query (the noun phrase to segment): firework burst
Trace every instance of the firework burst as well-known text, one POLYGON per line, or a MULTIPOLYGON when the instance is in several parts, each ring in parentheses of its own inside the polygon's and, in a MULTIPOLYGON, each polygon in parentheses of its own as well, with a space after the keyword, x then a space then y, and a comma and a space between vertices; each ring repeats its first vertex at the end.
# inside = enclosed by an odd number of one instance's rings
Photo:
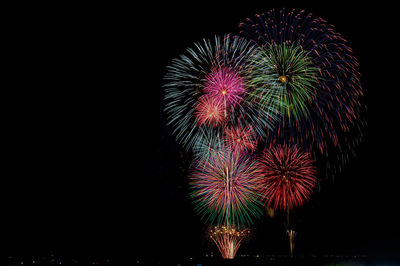
POLYGON ((224 122, 225 118, 224 117, 224 107, 222 103, 212 98, 205 95, 205 96, 200 97, 194 108, 195 108, 195 115, 200 125, 215 126, 221 126, 224 122))
POLYGON ((286 232, 288 236, 289 240, 289 245, 290 257, 293 257, 294 246, 295 242, 294 244, 294 239, 297 233, 293 230, 292 229, 288 229, 286 232))
POLYGON ((227 226, 224 225, 220 226, 214 226, 209 229, 209 235, 212 240, 217 246, 221 254, 224 259, 233 259, 235 256, 240 246, 242 241, 250 234, 250 230, 248 228, 240 229, 234 226, 227 226))
POLYGON ((249 96, 257 99, 262 106, 276 104, 275 108, 280 111, 284 118, 290 118, 291 116, 298 120, 302 117, 307 117, 309 113, 308 106, 316 92, 316 87, 318 83, 318 68, 314 67, 312 62, 305 51, 298 46, 282 44, 279 45, 274 43, 257 50, 252 57, 253 68, 251 74, 251 81, 254 89, 249 96))
POLYGON ((253 54, 251 61, 253 65, 251 81, 255 89, 252 93, 252 97, 259 100, 260 104, 270 106, 282 112, 281 120, 277 126, 267 132, 266 141, 272 145, 286 143, 300 146, 304 149, 310 151, 315 155, 317 151, 324 156, 327 162, 335 163, 337 169, 348 160, 362 137, 362 128, 366 125, 362 115, 365 109, 364 105, 361 101, 363 96, 358 69, 358 61, 342 36, 334 30, 334 27, 321 18, 316 18, 302 11, 293 10, 288 12, 284 9, 278 12, 272 10, 264 14, 256 16, 240 24, 241 35, 253 40, 260 46, 259 51, 253 54), (328 161, 328 150, 337 151, 338 159, 331 155, 328 161), (280 101, 272 100, 276 93, 280 101))
POLYGON ((224 140, 228 148, 236 152, 241 153, 246 152, 250 153, 254 151, 256 147, 257 142, 256 137, 254 131, 251 126, 246 126, 248 127, 242 128, 237 126, 235 127, 229 127, 225 128, 224 133, 224 140))
POLYGON ((220 225, 235 225, 250 224, 253 222, 252 218, 259 217, 262 213, 258 200, 257 177, 257 170, 255 161, 246 154, 241 154, 222 146, 222 148, 216 149, 210 149, 207 157, 199 157, 192 170, 190 178, 191 196, 195 204, 195 209, 202 217, 208 223, 220 225))
POLYGON ((245 93, 245 87, 244 78, 240 76, 238 72, 228 68, 224 67, 222 68, 213 70, 206 76, 206 80, 203 91, 217 101, 225 106, 225 110, 231 106, 234 106, 242 101, 243 97, 245 93))
POLYGON ((302 152, 296 147, 289 147, 284 145, 274 148, 266 149, 259 160, 260 192, 263 200, 267 206, 276 209, 290 210, 303 204, 310 197, 311 193, 317 182, 316 175, 316 169, 313 162, 310 158, 310 154, 306 152, 302 152))
POLYGON ((187 49, 185 54, 173 60, 171 65, 167 67, 167 72, 164 78, 166 82, 164 86, 165 90, 165 110, 167 114, 167 124, 171 126, 178 141, 188 150, 192 149, 196 144, 205 128, 212 127, 216 134, 222 134, 222 130, 225 125, 238 125, 242 127, 252 125, 257 134, 264 136, 266 129, 272 128, 277 116, 276 112, 268 112, 267 108, 260 110, 248 96, 250 83, 248 79, 249 67, 249 58, 256 48, 256 44, 236 36, 228 35, 222 39, 217 37, 212 41, 206 39, 199 43, 195 43, 193 48, 187 49), (221 105, 224 113, 221 117, 221 105))

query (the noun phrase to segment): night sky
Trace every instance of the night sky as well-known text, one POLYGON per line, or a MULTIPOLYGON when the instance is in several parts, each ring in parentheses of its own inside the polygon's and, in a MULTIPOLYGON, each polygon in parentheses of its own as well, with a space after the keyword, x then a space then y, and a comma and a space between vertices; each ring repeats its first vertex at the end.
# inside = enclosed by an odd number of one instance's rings
MULTIPOLYGON (((393 7, 373 5, 354 6, 329 4, 319 7, 281 2, 274 6, 268 0, 255 4, 245 1, 241 4, 221 5, 173 6, 148 3, 143 6, 48 6, 16 8, 5 26, 10 30, 13 47, 9 54, 16 59, 10 69, 22 69, 8 86, 2 87, 6 92, 3 108, 3 156, 0 184, 0 255, 17 254, 23 255, 53 253, 71 255, 165 257, 199 256, 217 249, 204 239, 205 226, 194 212, 187 194, 187 168, 189 161, 171 135, 162 112, 162 78, 169 63, 195 41, 238 31, 238 24, 246 18, 276 7, 299 8, 325 19, 341 33, 359 59, 366 105, 368 126, 362 143, 357 150, 358 154, 332 182, 327 182, 298 213, 299 233, 296 243, 296 251, 305 254, 363 254, 371 256, 393 256, 400 253, 399 200, 398 150, 399 94, 397 63, 398 59, 398 19, 393 7)), ((238 252, 286 254, 287 244, 280 221, 264 218, 257 221, 255 234, 238 252)))

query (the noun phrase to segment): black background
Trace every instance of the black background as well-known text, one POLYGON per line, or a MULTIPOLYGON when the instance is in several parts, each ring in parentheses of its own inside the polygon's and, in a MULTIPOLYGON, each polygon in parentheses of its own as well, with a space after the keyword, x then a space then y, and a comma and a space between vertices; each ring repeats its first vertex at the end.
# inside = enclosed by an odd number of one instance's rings
MULTIPOLYGON (((398 148, 399 96, 397 63, 398 59, 398 20, 393 6, 380 3, 351 6, 334 2, 321 6, 284 2, 274 6, 269 1, 221 4, 203 3, 174 5, 149 2, 142 5, 66 5, 20 6, 12 9, 4 29, 12 36, 3 38, 11 42, 10 50, 3 51, 13 59, 8 68, 13 73, 10 84, 4 84, 3 127, 3 156, 0 181, 0 255, 17 254, 27 255, 52 253, 76 256, 88 255, 99 256, 168 257, 198 256, 216 249, 204 239, 204 227, 187 197, 185 173, 186 160, 166 128, 162 108, 162 79, 167 65, 195 41, 231 32, 238 33, 238 23, 255 14, 282 7, 303 9, 325 19, 341 33, 359 59, 366 104, 368 126, 357 156, 332 183, 322 187, 304 208, 296 249, 303 254, 365 254, 371 256, 393 256, 399 253, 400 221, 397 214, 399 199, 398 148)), ((238 252, 287 253, 286 241, 280 221, 264 218, 257 222, 255 236, 238 252)))

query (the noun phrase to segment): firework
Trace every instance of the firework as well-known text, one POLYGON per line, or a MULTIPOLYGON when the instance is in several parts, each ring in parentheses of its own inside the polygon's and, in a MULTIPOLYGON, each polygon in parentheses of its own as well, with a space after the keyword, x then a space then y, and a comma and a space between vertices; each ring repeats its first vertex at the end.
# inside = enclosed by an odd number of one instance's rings
POLYGON ((198 102, 195 106, 195 115, 200 125, 215 126, 219 126, 223 124, 224 122, 224 107, 222 103, 210 97, 206 96, 201 96, 203 97, 200 97, 198 102))
MULTIPOLYGON (((335 32, 334 27, 321 18, 315 18, 310 14, 295 10, 288 12, 284 9, 279 12, 272 10, 240 24, 241 34, 246 37, 258 43, 259 49, 257 53, 253 53, 251 61, 253 65, 251 82, 254 89, 251 96, 259 101, 261 105, 271 106, 282 113, 280 123, 267 133, 266 140, 271 145, 286 143, 300 146, 306 150, 312 151, 313 155, 317 151, 327 158, 328 150, 338 151, 338 160, 334 162, 338 170, 341 163, 346 162, 362 136, 362 128, 366 125, 362 115, 365 108, 361 101, 363 96, 358 69, 358 60, 353 54, 352 49, 347 46, 346 41, 339 33, 335 32), (278 94, 278 101, 273 99, 278 94)), ((335 158, 331 155, 330 160, 335 158)))
POLYGON ((229 106, 233 106, 241 102, 245 93, 245 87, 244 78, 240 76, 238 72, 228 68, 222 67, 223 68, 212 70, 205 78, 206 80, 203 91, 217 101, 223 105, 226 111, 229 106))
POLYGON ((257 50, 252 57, 253 68, 251 74, 251 81, 254 89, 249 96, 257 99, 261 105, 267 105, 276 104, 275 108, 280 111, 284 118, 288 118, 293 117, 298 120, 302 117, 307 117, 309 113, 308 106, 316 92, 315 92, 318 81, 318 68, 315 67, 307 53, 298 46, 282 44, 279 45, 274 43, 257 50))
POLYGON ((265 136, 266 129, 272 128, 277 116, 276 112, 268 112, 267 108, 260 110, 251 98, 247 97, 251 88, 248 78, 249 68, 249 57, 256 48, 255 44, 237 36, 228 35, 222 39, 217 37, 212 41, 204 39, 202 43, 195 43, 193 48, 186 49, 186 53, 174 59, 168 68, 165 77, 165 110, 167 114, 167 124, 171 126, 178 142, 188 150, 192 149, 201 137, 202 132, 207 128, 212 127, 215 134, 222 133, 222 129, 227 125, 245 127, 251 125, 257 134, 265 136))
POLYGON ((224 139, 226 144, 228 148, 238 153, 247 152, 251 153, 255 150, 257 142, 255 134, 251 126, 248 126, 244 128, 241 128, 237 126, 235 127, 229 127, 225 128, 224 133, 224 139))
POLYGON ((289 240, 289 247, 290 253, 290 257, 293 257, 294 245, 294 239, 297 233, 293 230, 289 229, 285 232, 287 232, 289 240))
POLYGON ((217 246, 221 254, 224 259, 233 259, 235 256, 239 247, 240 247, 242 241, 249 235, 250 231, 248 228, 240 229, 234 226, 227 226, 223 225, 221 226, 215 226, 210 228, 209 232, 209 236, 217 246))
POLYGON ((195 209, 202 217, 207 222, 211 224, 223 225, 235 225, 250 224, 253 222, 252 218, 258 217, 263 213, 258 203, 257 174, 256 162, 251 157, 244 153, 238 153, 222 145, 221 148, 216 149, 214 148, 210 149, 207 157, 199 157, 194 164, 190 178, 191 196, 195 204, 195 209))
POLYGON ((268 207, 272 206, 275 210, 278 209, 289 210, 302 205, 310 196, 312 191, 316 184, 316 169, 313 162, 310 158, 310 154, 306 152, 302 152, 296 147, 289 147, 284 145, 274 148, 266 149, 259 160, 260 192, 262 195, 262 199, 268 207))
POLYGON ((193 151, 193 156, 194 162, 200 161, 204 161, 209 160, 210 156, 216 152, 223 149, 227 145, 223 142, 222 133, 211 128, 201 128, 201 132, 199 132, 197 140, 192 149, 193 151))

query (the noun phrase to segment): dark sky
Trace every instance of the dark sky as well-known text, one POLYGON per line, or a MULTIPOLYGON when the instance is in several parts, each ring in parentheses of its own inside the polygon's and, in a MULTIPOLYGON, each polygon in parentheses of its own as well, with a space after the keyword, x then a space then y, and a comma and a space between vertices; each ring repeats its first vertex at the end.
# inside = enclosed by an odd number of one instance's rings
MULTIPOLYGON (((161 85, 166 66, 196 40, 238 31, 237 25, 246 18, 275 7, 300 8, 326 19, 342 34, 359 59, 366 104, 368 125, 363 143, 358 147, 358 155, 331 184, 327 184, 300 213, 302 218, 297 247, 303 253, 355 253, 384 256, 399 253, 400 221, 397 215, 399 199, 398 148, 399 95, 397 67, 398 55, 397 50, 398 20, 392 6, 371 5, 353 6, 331 4, 321 7, 287 3, 272 7, 266 0, 256 4, 246 3, 226 5, 176 6, 148 3, 143 6, 38 6, 14 9, 6 25, 10 32, 13 49, 8 53, 16 59, 10 69, 22 68, 12 83, 2 89, 7 90, 3 112, 4 125, 2 174, 0 180, 0 255, 49 253, 86 255, 125 254, 145 256, 186 256, 216 250, 203 239, 204 226, 195 214, 187 197, 187 181, 184 177, 185 159, 164 125, 161 85)), ((281 224, 265 218, 257 222, 257 232, 243 249, 257 252, 286 253, 286 243, 280 234, 281 224)))

